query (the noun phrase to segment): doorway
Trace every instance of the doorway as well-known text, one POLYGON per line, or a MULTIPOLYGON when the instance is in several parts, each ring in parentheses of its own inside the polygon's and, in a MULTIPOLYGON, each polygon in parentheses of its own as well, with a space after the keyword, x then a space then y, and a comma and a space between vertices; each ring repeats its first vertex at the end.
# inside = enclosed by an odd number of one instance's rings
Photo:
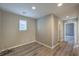
POLYGON ((76 42, 77 36, 76 32, 77 34, 77 24, 76 19, 72 19, 74 20, 70 20, 64 21, 64 41, 68 43, 69 44, 74 45, 76 42))

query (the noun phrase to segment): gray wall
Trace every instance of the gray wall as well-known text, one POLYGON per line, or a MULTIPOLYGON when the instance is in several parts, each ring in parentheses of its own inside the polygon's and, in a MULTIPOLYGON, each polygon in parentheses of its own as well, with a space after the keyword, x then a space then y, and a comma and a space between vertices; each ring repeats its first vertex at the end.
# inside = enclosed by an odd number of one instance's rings
POLYGON ((3 44, 2 39, 3 41, 2 36, 2 12, 0 10, 0 51, 2 48, 2 42, 3 44))
POLYGON ((54 47, 52 46, 58 43, 58 19, 55 15, 49 14, 51 15, 48 15, 38 19, 37 22, 37 41, 39 41, 45 44, 46 45, 51 46, 49 47, 54 47))
MULTIPOLYGON (((57 44, 58 42, 58 38, 59 40, 58 36, 58 32, 59 34, 58 29, 58 22, 59 22, 57 17, 56 16, 51 14, 52 15, 48 15, 38 19, 36 23, 36 20, 32 18, 26 17, 21 16, 7 12, 3 11, 3 13, 1 10, 2 14, 0 12, 0 32, 1 30, 0 35, 1 35, 0 38, 0 50, 1 50, 12 47, 20 45, 30 43, 28 42, 36 41, 36 40, 41 42, 44 43, 44 44, 49 46, 52 47, 52 46, 57 44), (20 18, 21 19, 27 20, 28 24, 28 30, 24 32, 20 32, 18 27, 20 26, 18 26, 20 18), (37 31, 37 33, 35 32, 37 31), (37 27, 37 30, 36 29, 37 27)), ((60 33, 61 35, 60 36, 60 40, 63 36, 62 35, 64 34, 60 33)), ((61 23, 60 27, 63 25, 61 23)), ((60 28, 61 31, 62 33, 62 31, 60 28)), ((62 23, 64 22, 60 22, 62 23)))
POLYGON ((44 17, 43 17, 37 20, 37 41, 39 41, 47 45, 52 46, 51 33, 51 16, 49 15, 44 17))
POLYGON ((2 21, 0 21, 1 23, 0 24, 2 27, 3 28, 0 27, 2 29, 1 33, 2 31, 2 34, 0 33, 2 36, 2 40, 0 37, 0 42, 3 42, 1 43, 0 44, 1 45, 3 46, 0 46, 0 50, 1 50, 12 47, 20 45, 29 43, 35 41, 36 38, 35 37, 36 33, 35 35, 36 31, 35 33, 36 28, 35 30, 36 23, 35 25, 35 19, 27 17, 25 17, 14 14, 8 12, 2 11, 4 12, 0 11, 2 12, 2 16, 0 18, 2 17, 2 21), (28 24, 28 28, 27 31, 21 32, 19 30, 19 25, 18 27, 19 24, 19 20, 22 19, 26 20, 28 24))
POLYGON ((54 26, 51 27, 54 28, 54 34, 53 45, 56 45, 58 42, 58 17, 54 15, 53 18, 54 16, 54 23, 53 21, 54 25, 54 26))

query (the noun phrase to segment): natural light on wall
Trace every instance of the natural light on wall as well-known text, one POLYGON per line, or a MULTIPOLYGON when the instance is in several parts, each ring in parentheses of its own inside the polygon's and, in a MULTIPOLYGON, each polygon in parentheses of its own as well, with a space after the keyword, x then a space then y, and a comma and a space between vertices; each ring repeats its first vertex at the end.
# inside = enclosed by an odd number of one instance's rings
POLYGON ((19 20, 19 31, 26 31, 27 29, 27 21, 23 20, 19 20))

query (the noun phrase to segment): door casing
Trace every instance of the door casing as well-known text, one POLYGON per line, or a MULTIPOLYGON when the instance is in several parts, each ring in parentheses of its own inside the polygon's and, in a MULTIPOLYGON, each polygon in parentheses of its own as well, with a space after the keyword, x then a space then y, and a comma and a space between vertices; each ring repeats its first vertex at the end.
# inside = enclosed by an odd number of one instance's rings
POLYGON ((70 19, 72 20, 68 20, 64 21, 64 37, 65 39, 66 28, 65 30, 66 24, 68 24, 73 23, 74 25, 74 44, 78 43, 77 42, 77 20, 75 19, 70 19))

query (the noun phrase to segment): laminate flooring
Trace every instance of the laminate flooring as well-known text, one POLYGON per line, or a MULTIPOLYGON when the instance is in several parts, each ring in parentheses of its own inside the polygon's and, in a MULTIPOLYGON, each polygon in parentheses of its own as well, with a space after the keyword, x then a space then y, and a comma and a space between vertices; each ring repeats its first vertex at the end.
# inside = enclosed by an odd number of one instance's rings
POLYGON ((68 44, 69 43, 63 42, 61 42, 58 46, 53 49, 48 48, 42 45, 35 42, 32 43, 27 45, 21 46, 13 49, 12 48, 10 52, 2 55, 3 56, 78 56, 79 54, 79 48, 73 48, 73 46, 68 44))

